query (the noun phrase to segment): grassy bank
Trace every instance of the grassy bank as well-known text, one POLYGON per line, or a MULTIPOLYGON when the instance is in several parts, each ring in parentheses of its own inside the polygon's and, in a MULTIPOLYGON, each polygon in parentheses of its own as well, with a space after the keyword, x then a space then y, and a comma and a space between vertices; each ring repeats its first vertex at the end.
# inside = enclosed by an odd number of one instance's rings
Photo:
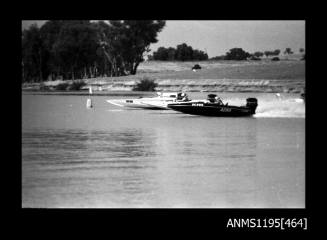
MULTIPOLYGON (((125 90, 130 91, 141 78, 149 78, 155 80, 158 84, 157 91, 206 91, 229 92, 301 92, 305 86, 305 61, 284 60, 275 62, 267 60, 261 61, 215 61, 193 62, 176 62, 148 61, 140 64, 137 74, 123 77, 105 77, 101 78, 85 79, 86 84, 85 88, 92 86, 95 91, 101 90, 106 92, 125 90), (203 68, 195 72, 190 69, 197 63, 203 68)), ((37 85, 26 84, 23 89, 37 90, 37 85)), ((58 82, 53 81, 43 83, 47 86, 56 85, 58 82)))

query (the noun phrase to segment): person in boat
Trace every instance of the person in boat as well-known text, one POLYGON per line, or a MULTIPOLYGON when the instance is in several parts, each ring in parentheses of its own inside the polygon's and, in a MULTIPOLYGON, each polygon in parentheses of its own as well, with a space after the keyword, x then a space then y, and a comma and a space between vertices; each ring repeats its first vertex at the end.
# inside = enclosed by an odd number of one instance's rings
POLYGON ((223 105, 223 103, 220 97, 219 97, 215 94, 209 94, 207 98, 208 99, 210 103, 218 103, 219 105, 223 105))
POLYGON ((177 100, 186 101, 188 101, 188 97, 186 93, 179 93, 177 97, 177 100))
POLYGON ((187 94, 183 93, 182 94, 182 101, 188 101, 189 100, 187 94))

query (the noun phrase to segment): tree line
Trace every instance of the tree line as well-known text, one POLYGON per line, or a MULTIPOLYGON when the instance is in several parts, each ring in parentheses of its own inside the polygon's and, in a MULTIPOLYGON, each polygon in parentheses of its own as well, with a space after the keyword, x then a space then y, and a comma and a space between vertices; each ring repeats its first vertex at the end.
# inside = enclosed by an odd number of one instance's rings
MULTIPOLYGON (((217 56, 209 59, 212 60, 248 60, 246 59, 255 60, 260 60, 260 58, 264 56, 268 57, 273 56, 279 56, 281 52, 281 50, 277 49, 273 51, 262 51, 264 52, 257 51, 251 54, 245 51, 241 48, 231 48, 225 55, 217 56)), ((284 54, 289 55, 295 53, 290 49, 292 48, 286 48, 284 52, 284 54)), ((300 53, 304 53, 304 48, 300 48, 299 51, 300 53)))
MULTIPOLYGON (((159 47, 153 54, 148 56, 149 60, 174 61, 190 61, 199 60, 197 61, 206 60, 249 60, 260 60, 260 58, 264 56, 268 57, 273 56, 279 56, 282 51, 278 49, 271 51, 262 51, 264 52, 257 51, 253 53, 249 53, 241 48, 232 48, 224 55, 213 57, 209 59, 207 54, 200 50, 194 49, 190 46, 185 43, 179 45, 175 48, 171 47, 166 48, 164 47, 159 47)), ((293 54, 292 48, 286 48, 283 54, 293 54)), ((304 48, 300 48, 298 52, 302 53, 304 52, 304 48)))
POLYGON ((208 60, 208 54, 200 50, 194 49, 190 46, 189 46, 185 43, 183 43, 178 45, 177 44, 176 48, 170 47, 166 48, 164 47, 160 47, 156 50, 158 51, 153 52, 153 55, 149 55, 148 58, 150 60, 172 61, 183 61, 204 60, 208 60))
POLYGON ((50 20, 40 27, 33 25, 28 29, 23 30, 22 35, 22 82, 29 82, 33 81, 37 82, 52 79, 78 79, 102 76, 122 76, 132 74, 136 74, 138 65, 144 60, 144 55, 150 51, 149 47, 151 43, 157 42, 157 34, 165 27, 165 21, 157 20, 116 20, 92 22, 88 20, 50 20))

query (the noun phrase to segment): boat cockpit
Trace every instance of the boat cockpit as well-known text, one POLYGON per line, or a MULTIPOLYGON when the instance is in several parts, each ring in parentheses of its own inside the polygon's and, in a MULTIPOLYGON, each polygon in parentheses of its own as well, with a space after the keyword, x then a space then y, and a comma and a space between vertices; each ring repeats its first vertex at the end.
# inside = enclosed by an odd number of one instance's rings
POLYGON ((223 105, 223 101, 222 103, 221 97, 220 99, 216 94, 209 94, 207 98, 207 100, 211 103, 218 103, 219 105, 223 105))

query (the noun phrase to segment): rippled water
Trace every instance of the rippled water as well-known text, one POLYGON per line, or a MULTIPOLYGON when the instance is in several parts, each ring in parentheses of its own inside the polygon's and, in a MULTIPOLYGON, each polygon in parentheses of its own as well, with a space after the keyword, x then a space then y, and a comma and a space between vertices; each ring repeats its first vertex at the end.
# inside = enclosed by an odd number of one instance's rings
MULTIPOLYGON (((105 100, 112 97, 92 96, 94 109, 85 109, 87 96, 57 96, 23 95, 22 100, 22 207, 201 207, 236 208, 259 207, 269 208, 284 207, 305 207, 305 131, 304 104, 292 102, 293 96, 285 96, 283 107, 276 107, 278 103, 273 94, 255 95, 259 101, 258 116, 246 118, 219 118, 187 115, 169 110, 142 110, 124 109, 108 104, 105 100)), ((237 102, 255 94, 223 94, 223 98, 231 102, 237 102)), ((195 97, 203 97, 198 93, 195 97)))

